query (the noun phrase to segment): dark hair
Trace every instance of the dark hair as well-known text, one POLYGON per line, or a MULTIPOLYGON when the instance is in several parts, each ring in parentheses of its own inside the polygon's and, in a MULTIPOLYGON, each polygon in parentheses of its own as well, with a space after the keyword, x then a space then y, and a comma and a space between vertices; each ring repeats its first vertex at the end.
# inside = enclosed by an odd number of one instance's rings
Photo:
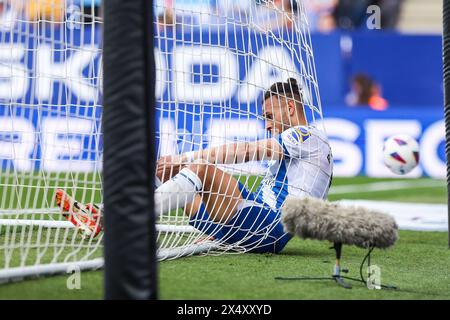
POLYGON ((285 82, 278 82, 273 84, 264 94, 264 98, 263 102, 272 96, 282 96, 290 98, 295 100, 295 102, 303 103, 303 98, 302 91, 299 86, 295 78, 290 78, 285 82))
POLYGON ((354 85, 358 85, 360 90, 357 94, 357 104, 361 105, 365 105, 369 104, 370 97, 372 96, 373 87, 376 85, 373 79, 369 76, 365 74, 361 73, 355 75, 352 79, 352 84, 354 85))

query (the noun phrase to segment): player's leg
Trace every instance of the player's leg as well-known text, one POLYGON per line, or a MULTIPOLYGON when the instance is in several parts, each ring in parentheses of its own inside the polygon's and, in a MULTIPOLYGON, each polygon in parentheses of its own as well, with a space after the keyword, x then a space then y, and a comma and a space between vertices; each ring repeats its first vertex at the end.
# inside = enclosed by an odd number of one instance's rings
POLYGON ((227 244, 233 245, 240 250, 244 249, 248 252, 259 253, 280 253, 292 236, 285 232, 280 217, 280 212, 272 210, 266 205, 257 201, 253 197, 243 185, 239 185, 244 199, 247 195, 253 203, 242 208, 237 211, 233 218, 226 223, 217 223, 212 220, 203 203, 201 201, 198 209, 194 203, 189 206, 195 214, 190 216, 190 224, 203 233, 211 236, 205 240, 215 239, 227 244))
POLYGON ((279 253, 292 237, 286 233, 280 220, 280 213, 272 210, 257 200, 246 188, 230 175, 224 172, 213 165, 205 163, 194 163, 186 167, 182 174, 187 174, 189 179, 199 178, 202 182, 202 191, 193 197, 193 200, 184 206, 184 213, 190 217, 190 224, 206 234, 229 244, 234 244, 251 252, 260 253, 279 253), (245 199, 254 203, 245 207, 241 204, 245 199))
POLYGON ((215 165, 207 163, 192 163, 186 167, 196 174, 203 181, 203 187, 200 195, 202 201, 214 222, 225 223, 232 219, 237 210, 239 205, 243 200, 238 181, 231 175, 221 170, 215 165))
POLYGON ((292 236, 284 231, 284 228, 280 218, 280 212, 272 210, 264 204, 255 202, 254 205, 246 207, 238 211, 234 218, 221 228, 221 240, 226 243, 235 245, 249 252, 258 253, 280 253, 292 236))
MULTIPOLYGON (((206 207, 207 211, 211 214, 211 218, 216 222, 225 223, 231 219, 237 211, 238 205, 242 202, 243 198, 240 192, 238 181, 228 174, 219 169, 214 165, 204 162, 196 162, 186 166, 176 175, 155 190, 155 208, 157 214, 165 213, 178 208, 185 208, 186 204, 193 203, 198 210, 199 204, 198 200, 194 202, 196 196, 200 194, 202 202, 206 207)), ((191 206, 190 210, 195 208, 191 206)))
POLYGON ((200 195, 196 195, 193 201, 185 205, 184 210, 185 215, 189 216, 187 217, 192 217, 199 211, 202 204, 202 198, 200 195))
POLYGON ((196 195, 193 202, 187 204, 184 208, 184 212, 189 218, 189 223, 198 230, 205 235, 201 237, 195 243, 200 243, 205 241, 219 239, 221 238, 221 227, 215 224, 211 219, 209 213, 208 213, 200 195, 196 195))

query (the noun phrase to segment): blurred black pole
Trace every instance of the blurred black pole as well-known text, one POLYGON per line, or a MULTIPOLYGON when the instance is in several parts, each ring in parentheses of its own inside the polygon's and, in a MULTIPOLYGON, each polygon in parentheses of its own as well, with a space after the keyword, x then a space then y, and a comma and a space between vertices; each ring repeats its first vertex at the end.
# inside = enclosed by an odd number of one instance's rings
POLYGON ((153 215, 154 149, 154 111, 155 105, 154 96, 155 78, 153 48, 153 0, 103 0, 104 30, 103 34, 104 44, 103 56, 104 66, 104 100, 103 117, 104 139, 104 163, 103 167, 105 228, 105 278, 104 286, 106 299, 157 299, 157 274, 154 213, 153 215))
POLYGON ((445 116, 446 138, 446 148, 447 170, 447 178, 448 200, 448 244, 450 249, 450 0, 444 0, 443 3, 443 56, 444 78, 444 108, 445 116))

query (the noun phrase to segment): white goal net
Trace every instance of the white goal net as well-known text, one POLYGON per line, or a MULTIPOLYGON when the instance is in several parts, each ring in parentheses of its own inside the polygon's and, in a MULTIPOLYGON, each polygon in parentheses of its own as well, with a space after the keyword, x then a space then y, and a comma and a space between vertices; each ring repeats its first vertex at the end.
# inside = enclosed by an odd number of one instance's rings
POLYGON ((63 189, 82 203, 102 203, 101 172, 102 168, 101 101, 101 20, 95 10, 95 1, 49 0, 0 0, 0 220, 0 280, 57 272, 66 272, 78 269, 99 267, 102 262, 102 233, 96 237, 84 236, 65 218, 55 202, 56 189, 63 189))
MULTIPOLYGON (((304 108, 308 125, 315 125, 323 132, 321 125, 322 113, 307 16, 303 2, 295 0, 261 0, 167 1, 156 1, 155 53, 157 84, 156 92, 158 121, 157 126, 158 158, 167 160, 162 178, 165 182, 176 174, 171 161, 178 156, 225 145, 231 146, 225 153, 231 152, 233 143, 260 141, 268 136, 262 108, 264 92, 277 82, 286 83, 290 77, 296 79, 301 91, 301 102, 304 108)), ((214 212, 207 212, 207 219, 204 214, 207 208, 220 212, 227 211, 225 202, 214 196, 217 190, 203 190, 200 210, 181 192, 177 198, 172 197, 172 202, 178 202, 175 210, 159 212, 159 225, 179 226, 171 232, 159 229, 158 240, 161 258, 174 258, 203 250, 207 253, 240 252, 254 251, 264 244, 263 238, 271 238, 271 231, 281 221, 279 217, 269 224, 264 222, 266 211, 255 212, 263 205, 256 199, 259 182, 269 174, 276 177, 271 180, 280 189, 293 191, 297 187, 281 177, 281 168, 270 161, 251 161, 260 159, 246 159, 233 164, 207 160, 210 164, 231 175, 254 195, 243 195, 245 206, 255 207, 247 219, 254 221, 241 223, 234 220, 223 224, 214 212), (253 228, 259 223, 265 227, 260 230, 253 228), (217 223, 205 223, 205 219, 212 221, 217 223)), ((304 160, 297 169, 320 167, 320 152, 328 152, 317 149, 316 155, 304 160)), ((207 180, 217 181, 221 175, 213 169, 202 177, 205 186, 207 180)), ((310 179, 312 187, 320 174, 311 173, 310 179)), ((329 174, 325 179, 328 186, 331 178, 329 174)), ((182 163, 189 167, 190 160, 182 163)), ((316 148, 305 144, 304 148, 316 148)))
MULTIPOLYGON (((102 19, 98 0, 0 0, 0 280, 67 271, 76 268, 97 268, 102 266, 102 233, 87 235, 71 223, 54 201, 57 190, 63 190, 82 204, 102 204, 102 160, 103 146, 101 122, 102 108, 102 19)), ((302 102, 309 125, 321 122, 322 114, 306 11, 301 0, 155 0, 154 33, 156 76, 157 127, 158 158, 206 149, 233 142, 251 142, 267 137, 262 107, 263 94, 272 84, 292 78, 296 79, 302 92, 302 102)), ((212 236, 186 212, 187 203, 181 203, 177 209, 160 215, 157 224, 158 257, 162 260, 199 253, 246 252, 258 246, 245 244, 251 234, 232 244, 212 236)), ((251 191, 255 190, 270 166, 269 161, 248 161, 231 165, 216 164, 219 169, 230 174, 251 191)))

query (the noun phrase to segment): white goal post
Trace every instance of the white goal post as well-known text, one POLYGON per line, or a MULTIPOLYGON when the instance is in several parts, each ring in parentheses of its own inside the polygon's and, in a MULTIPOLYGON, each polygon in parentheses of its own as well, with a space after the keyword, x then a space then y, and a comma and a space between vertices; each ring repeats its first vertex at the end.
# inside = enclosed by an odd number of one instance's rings
MULTIPOLYGON (((65 272, 74 265, 82 269, 102 268, 103 232, 96 237, 83 235, 63 216, 54 199, 56 189, 62 189, 82 203, 102 204, 103 200, 102 187, 102 159, 103 151, 102 120, 102 23, 101 11, 96 0, 0 0, 0 282, 28 277, 65 272)), ((264 122, 261 113, 262 94, 275 82, 295 78, 301 86, 306 115, 310 123, 318 123, 323 119, 307 16, 303 2, 299 0, 259 0, 255 1, 213 0, 198 1, 178 0, 155 0, 154 36, 156 75, 156 138, 158 145, 157 157, 198 150, 230 142, 253 141, 265 137, 264 122)), ((247 248, 212 240, 203 231, 192 226, 181 205, 179 210, 160 216, 157 225, 158 259, 165 260, 188 255, 229 252, 246 252, 247 248)), ((267 169, 267 163, 250 162, 220 168, 231 173, 249 188, 267 169)))

